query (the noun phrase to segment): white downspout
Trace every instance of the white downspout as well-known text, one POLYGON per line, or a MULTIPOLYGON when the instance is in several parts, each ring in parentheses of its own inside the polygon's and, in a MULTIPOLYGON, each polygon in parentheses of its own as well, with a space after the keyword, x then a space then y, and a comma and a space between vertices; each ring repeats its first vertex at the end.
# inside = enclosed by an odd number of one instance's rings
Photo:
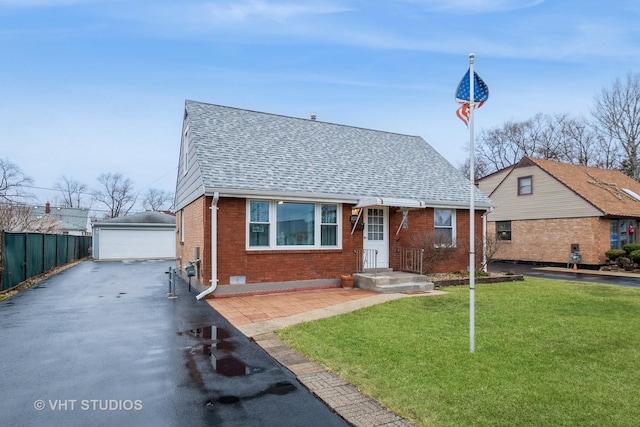
POLYGON ((486 255, 488 242, 487 231, 487 216, 493 211, 493 207, 489 207, 482 216, 483 223, 482 224, 483 229, 482 233, 483 245, 483 270, 486 274, 488 271, 487 253, 486 255))
POLYGON ((218 281, 217 276, 217 209, 218 209, 217 205, 219 198, 219 193, 214 191, 211 207, 211 278, 211 286, 196 296, 196 299, 199 300, 212 293, 216 290, 218 281))
POLYGON ((487 216, 489 212, 488 209, 482 216, 482 243, 483 259, 482 263, 483 267, 482 269, 484 273, 488 272, 487 260, 487 256, 486 252, 487 248, 487 216))

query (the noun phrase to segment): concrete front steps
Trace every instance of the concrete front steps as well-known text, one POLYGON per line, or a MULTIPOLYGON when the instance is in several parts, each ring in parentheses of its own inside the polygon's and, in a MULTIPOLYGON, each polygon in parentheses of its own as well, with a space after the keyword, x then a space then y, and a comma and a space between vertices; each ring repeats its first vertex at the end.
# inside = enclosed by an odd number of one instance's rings
POLYGON ((381 293, 424 292, 434 290, 435 286, 432 282, 427 281, 426 276, 422 275, 398 271, 393 271, 390 269, 380 269, 373 271, 369 271, 354 274, 354 285, 359 288, 381 293))

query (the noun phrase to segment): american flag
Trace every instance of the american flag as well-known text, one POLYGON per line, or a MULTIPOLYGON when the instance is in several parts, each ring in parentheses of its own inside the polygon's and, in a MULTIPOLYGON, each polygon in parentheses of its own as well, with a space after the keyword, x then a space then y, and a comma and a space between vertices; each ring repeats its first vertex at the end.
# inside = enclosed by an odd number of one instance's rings
MULTIPOLYGON (((456 111, 456 115, 467 125, 468 125, 470 114, 470 70, 468 70, 460 82, 456 91, 456 101, 462 106, 456 111)), ((474 103, 476 109, 481 107, 488 98, 489 94, 489 88, 474 70, 474 103)))

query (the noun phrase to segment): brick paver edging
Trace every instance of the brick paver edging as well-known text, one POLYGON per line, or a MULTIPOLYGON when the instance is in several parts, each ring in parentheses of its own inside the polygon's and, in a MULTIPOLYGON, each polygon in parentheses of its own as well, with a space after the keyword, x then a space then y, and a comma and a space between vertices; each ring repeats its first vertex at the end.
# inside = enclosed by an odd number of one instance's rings
POLYGON ((395 427, 411 427, 414 426, 404 419, 382 407, 377 401, 363 394, 355 387, 321 365, 310 361, 289 347, 272 332, 268 332, 253 337, 256 343, 280 363, 291 371, 303 385, 349 423, 358 427, 372 427, 376 426, 395 427))

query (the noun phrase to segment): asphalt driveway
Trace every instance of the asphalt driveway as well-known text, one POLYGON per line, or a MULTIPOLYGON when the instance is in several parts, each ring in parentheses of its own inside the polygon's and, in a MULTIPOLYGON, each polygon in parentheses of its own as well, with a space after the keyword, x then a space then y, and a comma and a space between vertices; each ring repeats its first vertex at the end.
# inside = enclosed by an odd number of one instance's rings
POLYGON ((631 287, 640 287, 640 274, 623 272, 610 272, 586 269, 573 270, 569 268, 559 267, 549 267, 524 264, 517 264, 505 262, 495 262, 490 265, 489 270, 493 272, 513 272, 527 276, 563 280, 578 281, 592 283, 597 283, 631 287))
POLYGON ((176 299, 167 299, 168 279, 165 272, 172 263, 165 261, 128 262, 101 262, 85 261, 11 298, 0 303, 0 391, 0 425, 9 426, 77 425, 108 426, 196 426, 213 425, 236 426, 345 426, 345 422, 317 399, 268 354, 238 331, 204 301, 196 301, 194 292, 189 294, 185 283, 178 281, 176 299))

